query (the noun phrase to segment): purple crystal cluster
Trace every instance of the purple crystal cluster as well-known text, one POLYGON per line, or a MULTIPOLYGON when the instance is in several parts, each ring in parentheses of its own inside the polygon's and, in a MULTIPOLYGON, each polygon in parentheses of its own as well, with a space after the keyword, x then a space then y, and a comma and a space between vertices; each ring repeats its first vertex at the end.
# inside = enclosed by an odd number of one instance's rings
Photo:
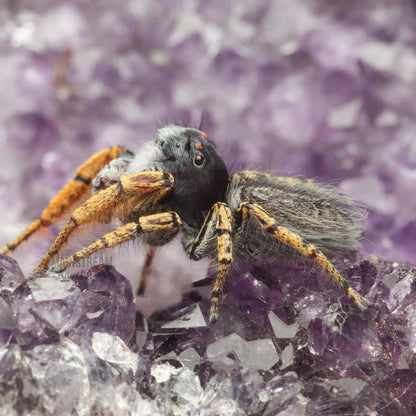
POLYGON ((363 313, 335 288, 331 288, 320 271, 306 274, 300 265, 285 265, 265 271, 263 266, 253 266, 244 272, 236 269, 229 280, 228 290, 220 309, 220 322, 208 326, 209 300, 202 289, 188 292, 180 303, 145 318, 135 307, 130 283, 111 266, 97 266, 77 274, 50 274, 25 280, 16 262, 8 257, 0 255, 0 391, 2 410, 9 415, 37 411, 41 414, 116 414, 149 415, 182 414, 215 415, 349 415, 354 414, 413 415, 415 411, 416 373, 414 355, 416 348, 416 305, 413 294, 416 283, 416 268, 365 259, 358 255, 344 260, 342 265, 351 281, 360 287, 373 304, 363 313))
MULTIPOLYGON (((140 245, 102 254, 116 266, 83 267, 67 274, 30 278, 30 271, 48 247, 61 224, 34 238, 14 253, 19 265, 9 257, 0 256, 0 407, 3 414, 245 415, 412 415, 416 413, 416 326, 415 269, 408 264, 416 264, 416 139, 414 90, 416 86, 416 4, 413 0, 293 1, 288 0, 230 1, 99 1, 5 1, 0 7, 1 94, 0 131, 0 185, 1 247, 37 217, 50 198, 72 177, 77 166, 96 151, 120 143, 135 152, 160 123, 176 121, 195 126, 204 112, 204 129, 213 138, 233 171, 243 168, 262 169, 283 175, 302 175, 335 184, 369 209, 363 252, 332 260, 354 287, 373 303, 364 313, 356 309, 318 268, 305 261, 295 264, 248 264, 232 271, 217 325, 207 325, 209 287, 188 291, 192 281, 208 276, 208 262, 188 263, 178 242, 157 252, 146 296, 134 302, 129 280, 136 278, 144 255, 140 245)), ((98 228, 82 234, 74 245, 81 245, 104 234, 98 228)))

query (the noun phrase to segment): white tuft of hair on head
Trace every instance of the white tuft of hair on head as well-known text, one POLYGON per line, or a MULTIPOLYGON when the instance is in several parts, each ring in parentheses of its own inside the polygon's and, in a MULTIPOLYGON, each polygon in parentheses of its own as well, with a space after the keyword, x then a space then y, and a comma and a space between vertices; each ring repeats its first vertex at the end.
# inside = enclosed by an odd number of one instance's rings
POLYGON ((130 174, 145 171, 153 171, 157 170, 156 164, 163 159, 163 154, 161 150, 154 141, 146 142, 136 154, 129 165, 127 173, 130 174))

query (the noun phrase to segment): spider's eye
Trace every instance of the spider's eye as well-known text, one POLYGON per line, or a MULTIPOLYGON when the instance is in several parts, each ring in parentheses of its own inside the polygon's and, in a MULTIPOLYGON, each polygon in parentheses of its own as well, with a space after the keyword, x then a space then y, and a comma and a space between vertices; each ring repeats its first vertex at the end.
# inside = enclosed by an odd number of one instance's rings
POLYGON ((201 167, 204 163, 204 158, 201 154, 197 154, 194 159, 194 164, 199 167, 201 167))

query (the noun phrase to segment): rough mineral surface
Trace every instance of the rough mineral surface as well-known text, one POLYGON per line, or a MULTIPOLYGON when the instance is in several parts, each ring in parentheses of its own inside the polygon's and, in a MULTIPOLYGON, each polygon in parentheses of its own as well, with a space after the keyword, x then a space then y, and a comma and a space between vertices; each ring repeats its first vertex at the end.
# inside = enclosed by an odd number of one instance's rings
MULTIPOLYGON (((236 271, 230 277, 228 291, 222 304, 220 321, 214 325, 206 325, 210 301, 195 290, 186 294, 182 302, 146 319, 134 307, 130 283, 111 266, 97 266, 79 274, 51 274, 28 279, 15 288, 1 282, 0 327, 2 344, 0 348, 0 395, 3 414, 71 414, 204 415, 347 415, 356 414, 411 415, 415 413, 416 371, 414 356, 416 348, 415 302, 416 268, 357 257, 343 260, 342 268, 373 304, 363 313, 326 280, 320 271, 306 273, 301 267, 293 265, 269 268, 252 267, 244 272, 236 271)), ((0 256, 0 272, 12 266, 15 274, 20 275, 19 267, 6 256, 0 256)))
MULTIPOLYGON (((373 303, 365 312, 358 311, 321 270, 308 262, 240 265, 231 274, 221 306, 220 322, 208 326, 209 288, 190 289, 192 283, 211 273, 207 262, 188 262, 178 242, 157 251, 146 294, 134 302, 133 294, 145 250, 139 243, 101 254, 67 273, 32 279, 29 274, 63 224, 58 224, 33 237, 10 257, 0 256, 0 414, 109 415, 414 415, 416 411, 416 319, 415 270, 410 264, 416 264, 416 123, 416 2, 412 0, 259 0, 255 2, 186 0, 100 0, 4 0, 0 6, 0 168, 0 247, 5 244, 40 214, 49 199, 74 175, 76 167, 96 151, 120 143, 135 152, 151 137, 155 126, 176 120, 196 127, 204 111, 204 128, 215 141, 232 171, 244 168, 263 169, 283 175, 301 175, 338 186, 368 209, 367 232, 361 252, 332 259, 353 286, 373 303), (109 262, 116 267, 96 265, 109 262)), ((94 226, 77 236, 63 255, 101 236, 104 230, 94 226)))

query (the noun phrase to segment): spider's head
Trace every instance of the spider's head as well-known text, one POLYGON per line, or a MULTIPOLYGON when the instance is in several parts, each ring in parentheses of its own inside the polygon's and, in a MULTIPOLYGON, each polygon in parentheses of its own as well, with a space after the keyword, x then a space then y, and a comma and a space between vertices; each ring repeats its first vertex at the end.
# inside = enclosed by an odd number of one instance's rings
POLYGON ((171 172, 175 179, 175 189, 171 199, 172 209, 178 212, 182 219, 190 225, 197 227, 201 225, 205 215, 214 203, 224 200, 228 182, 228 173, 224 162, 220 156, 214 143, 203 131, 170 124, 157 130, 155 143, 160 159, 155 161, 155 169, 171 172))

